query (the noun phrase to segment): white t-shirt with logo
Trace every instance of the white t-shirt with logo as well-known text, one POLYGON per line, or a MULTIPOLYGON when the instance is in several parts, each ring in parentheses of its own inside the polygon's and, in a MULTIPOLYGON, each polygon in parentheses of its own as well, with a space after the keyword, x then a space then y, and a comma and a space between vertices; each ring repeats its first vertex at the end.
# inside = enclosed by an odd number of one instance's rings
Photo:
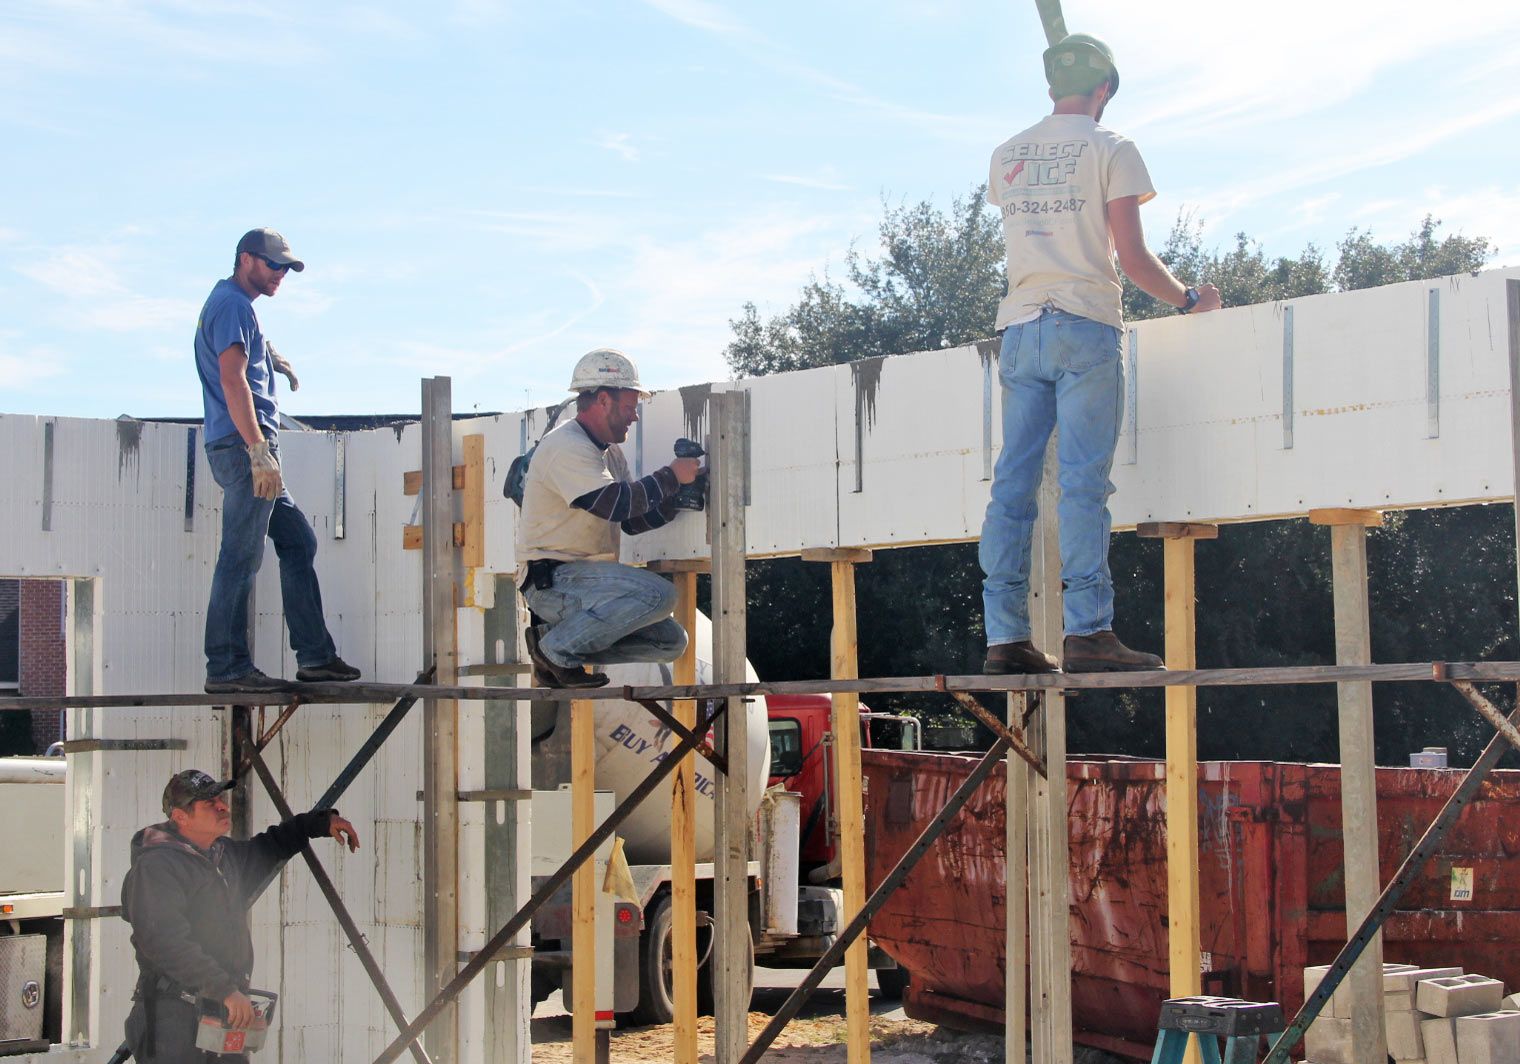
POLYGON ((1114 262, 1114 251, 1107 220, 1107 202, 1136 195, 1142 204, 1156 195, 1146 168, 1134 143, 1083 115, 1052 115, 1000 145, 992 155, 987 200, 1002 212, 1009 292, 999 305, 996 329, 1035 318, 1044 304, 1117 327, 1122 327, 1121 286, 1114 262))
POLYGON ((533 454, 524 484, 523 503, 518 523, 517 555, 520 563, 540 559, 617 561, 619 553, 620 525, 570 505, 573 500, 615 482, 630 480, 627 462, 616 443, 601 449, 575 419, 560 424, 544 436, 533 454))

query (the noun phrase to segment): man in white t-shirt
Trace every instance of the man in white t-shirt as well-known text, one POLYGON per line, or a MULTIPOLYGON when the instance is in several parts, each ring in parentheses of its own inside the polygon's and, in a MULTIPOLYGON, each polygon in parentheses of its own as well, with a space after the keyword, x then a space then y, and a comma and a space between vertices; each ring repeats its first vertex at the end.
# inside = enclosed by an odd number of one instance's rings
POLYGON ((1044 52, 1045 69, 1054 106, 1051 115, 1002 144, 992 155, 987 200, 1002 211, 1009 289, 998 310, 1004 437, 980 544, 988 650, 985 673, 1059 672, 1062 665, 1032 643, 1028 611, 1030 552, 1043 459, 1051 431, 1059 428, 1060 529, 1065 635, 1062 658, 1067 672, 1162 669, 1160 657, 1128 649, 1113 633, 1113 588, 1108 564, 1110 471, 1122 419, 1124 383, 1120 349, 1122 289, 1113 258, 1140 289, 1188 314, 1219 308, 1219 291, 1210 283, 1191 288, 1175 278, 1145 245, 1138 207, 1156 195, 1135 144, 1097 123, 1120 81, 1110 49, 1093 37, 1074 33, 1044 52))
POLYGON ((624 662, 669 662, 680 656, 687 644, 687 634, 672 617, 675 601, 674 585, 659 575, 618 563, 620 532, 636 534, 665 525, 675 516, 674 500, 681 486, 693 482, 701 470, 696 458, 679 458, 635 482, 619 447, 638 418, 639 401, 650 394, 642 389, 634 363, 619 351, 597 348, 578 361, 569 390, 577 393, 577 416, 548 432, 533 452, 524 483, 518 534, 518 585, 535 619, 525 638, 534 666, 534 686, 577 688, 602 686, 608 678, 583 667, 624 662))

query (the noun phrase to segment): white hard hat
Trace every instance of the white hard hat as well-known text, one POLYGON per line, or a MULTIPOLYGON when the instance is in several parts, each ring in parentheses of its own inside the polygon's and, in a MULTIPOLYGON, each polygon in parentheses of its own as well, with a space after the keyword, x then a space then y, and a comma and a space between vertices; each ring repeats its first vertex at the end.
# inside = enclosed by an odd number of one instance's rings
POLYGON ((608 348, 598 348, 584 355, 576 364, 569 390, 573 392, 593 391, 602 387, 635 390, 646 397, 652 393, 644 389, 639 381, 637 368, 627 356, 616 350, 608 348))

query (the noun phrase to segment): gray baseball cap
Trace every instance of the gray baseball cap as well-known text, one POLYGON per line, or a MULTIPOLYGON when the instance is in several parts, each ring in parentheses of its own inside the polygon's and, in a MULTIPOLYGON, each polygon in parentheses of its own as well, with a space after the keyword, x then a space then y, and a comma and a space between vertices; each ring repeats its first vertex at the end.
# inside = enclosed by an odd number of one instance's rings
POLYGON ((174 808, 187 809, 196 801, 215 798, 234 787, 235 780, 219 781, 199 770, 189 769, 176 774, 170 779, 163 793, 162 802, 163 813, 167 816, 174 808))
POLYGON ((243 235, 236 248, 238 254, 246 252, 261 256, 279 264, 287 264, 294 272, 303 272, 305 263, 295 257, 286 239, 278 231, 265 227, 251 230, 243 235))

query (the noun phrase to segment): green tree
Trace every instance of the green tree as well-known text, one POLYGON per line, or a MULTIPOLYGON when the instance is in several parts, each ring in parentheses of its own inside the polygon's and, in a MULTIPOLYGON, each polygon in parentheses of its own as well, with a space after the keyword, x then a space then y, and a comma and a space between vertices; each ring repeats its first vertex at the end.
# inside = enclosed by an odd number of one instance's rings
MULTIPOLYGON (((886 209, 880 230, 880 258, 867 258, 852 248, 845 262, 849 284, 813 279, 792 308, 765 321, 747 304, 726 353, 735 372, 751 376, 967 343, 988 335, 1004 288, 1001 230, 976 189, 943 213, 928 203, 886 209)), ((1515 634, 1512 509, 1493 505, 1393 515, 1387 528, 1371 533, 1374 657, 1384 661, 1520 656, 1515 634), (1464 543, 1461 569, 1453 573, 1451 543, 1464 543)), ((1199 663, 1211 667, 1325 664, 1334 660, 1328 531, 1297 520, 1230 525, 1198 551, 1199 663)), ((1228 306, 1236 306, 1480 269, 1494 251, 1487 239, 1437 235, 1441 222, 1427 217, 1405 242, 1382 246, 1354 228, 1339 244, 1333 269, 1312 243, 1295 256, 1272 256, 1242 232, 1225 251, 1205 247, 1197 218, 1180 214, 1158 254, 1182 279, 1217 283, 1228 306)), ((974 672, 980 669, 984 638, 975 543, 883 551, 857 572, 862 675, 974 672)), ((1200 749, 1204 757, 1333 760, 1337 755, 1333 688, 1208 688, 1200 692, 1200 749)), ((819 678, 827 676, 830 605, 828 568, 788 558, 754 563, 749 572, 751 658, 762 677, 819 678)), ((1425 744, 1448 744, 1457 758, 1474 756, 1485 730, 1451 693, 1409 685, 1377 688, 1379 759, 1392 764, 1425 744)), ((1072 750, 1161 756, 1162 694, 1152 691, 1083 692, 1068 723, 1072 750)), ((1129 642, 1152 649, 1162 645, 1160 544, 1120 533, 1111 551, 1118 614, 1129 642)), ((928 715, 954 711, 946 699, 898 695, 873 698, 877 708, 909 709, 928 715)), ((1174 312, 1125 282, 1124 313, 1135 320, 1174 312)))

